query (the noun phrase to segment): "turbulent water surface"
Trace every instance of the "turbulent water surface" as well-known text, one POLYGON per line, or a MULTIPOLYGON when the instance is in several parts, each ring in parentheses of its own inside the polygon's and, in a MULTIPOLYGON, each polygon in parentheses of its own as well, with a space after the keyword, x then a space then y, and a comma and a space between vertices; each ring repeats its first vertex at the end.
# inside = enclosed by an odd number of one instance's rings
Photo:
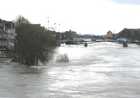
POLYGON ((140 98, 140 46, 133 44, 129 44, 129 48, 123 48, 122 45, 114 43, 95 43, 87 45, 89 46, 85 47, 82 45, 73 45, 69 46, 63 45, 61 47, 57 48, 53 58, 47 65, 43 66, 36 67, 34 66, 30 68, 26 67, 27 66, 19 65, 14 63, 6 64, 0 64, 0 98, 140 98), (65 54, 69 58, 69 62, 61 61, 62 62, 57 62, 58 57, 63 57, 61 56, 65 54))

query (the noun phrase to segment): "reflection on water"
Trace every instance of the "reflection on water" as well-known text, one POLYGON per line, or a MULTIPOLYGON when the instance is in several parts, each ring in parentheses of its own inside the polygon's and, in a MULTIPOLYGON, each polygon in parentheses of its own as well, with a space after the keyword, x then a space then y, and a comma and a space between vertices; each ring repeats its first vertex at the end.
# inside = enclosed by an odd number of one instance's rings
POLYGON ((135 45, 131 43, 128 48, 123 48, 121 45, 113 43, 94 43, 89 45, 85 48, 83 45, 63 46, 57 49, 53 59, 45 66, 38 66, 28 67, 14 63, 8 64, 0 64, 0 98, 140 98, 140 90, 139 86, 140 80, 140 46, 135 45), (56 62, 56 56, 63 54, 67 54, 68 58, 69 58, 69 62, 56 62))

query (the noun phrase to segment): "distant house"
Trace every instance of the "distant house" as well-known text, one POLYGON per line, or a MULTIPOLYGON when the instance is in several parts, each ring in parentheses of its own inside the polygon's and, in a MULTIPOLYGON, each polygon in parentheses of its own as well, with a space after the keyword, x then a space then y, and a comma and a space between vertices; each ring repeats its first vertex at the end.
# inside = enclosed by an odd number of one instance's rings
POLYGON ((108 31, 106 35, 105 34, 104 38, 106 41, 111 41, 113 38, 113 33, 110 31, 108 31))
POLYGON ((7 21, 0 19, 0 52, 1 54, 3 50, 10 50, 14 48, 15 38, 16 35, 15 30, 15 24, 13 22, 9 21, 7 21))

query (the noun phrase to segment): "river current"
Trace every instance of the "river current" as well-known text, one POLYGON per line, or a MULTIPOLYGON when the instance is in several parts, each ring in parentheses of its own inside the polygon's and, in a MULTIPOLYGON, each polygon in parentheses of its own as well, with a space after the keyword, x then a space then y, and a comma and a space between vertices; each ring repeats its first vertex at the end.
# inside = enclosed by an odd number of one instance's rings
POLYGON ((108 42, 102 42, 100 43, 92 43, 87 46, 89 47, 84 47, 84 45, 63 45, 55 50, 54 56, 50 62, 42 66, 38 66, 27 67, 23 65, 20 65, 16 63, 0 63, 0 98, 140 98, 140 46, 133 44, 129 44, 127 48, 123 48, 121 44, 114 43, 108 42), (66 54, 70 62, 57 62, 57 56, 66 54))

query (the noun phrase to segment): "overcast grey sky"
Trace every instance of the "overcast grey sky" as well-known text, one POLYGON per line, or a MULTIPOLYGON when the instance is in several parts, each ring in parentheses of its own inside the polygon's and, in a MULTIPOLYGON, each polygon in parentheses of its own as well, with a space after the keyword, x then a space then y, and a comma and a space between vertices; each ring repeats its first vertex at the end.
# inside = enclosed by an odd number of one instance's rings
POLYGON ((7 20, 14 20, 18 15, 22 15, 26 18, 28 18, 31 22, 35 23, 39 23, 47 27, 48 25, 48 19, 50 20, 49 25, 49 27, 53 27, 58 31, 63 31, 71 29, 78 32, 79 33, 83 34, 87 33, 94 34, 104 34, 109 30, 110 30, 115 33, 116 33, 123 29, 124 28, 140 28, 140 21, 139 23, 140 17, 140 0, 0 0, 0 18, 7 20))
POLYGON ((118 3, 129 4, 140 4, 140 0, 111 0, 118 3))

